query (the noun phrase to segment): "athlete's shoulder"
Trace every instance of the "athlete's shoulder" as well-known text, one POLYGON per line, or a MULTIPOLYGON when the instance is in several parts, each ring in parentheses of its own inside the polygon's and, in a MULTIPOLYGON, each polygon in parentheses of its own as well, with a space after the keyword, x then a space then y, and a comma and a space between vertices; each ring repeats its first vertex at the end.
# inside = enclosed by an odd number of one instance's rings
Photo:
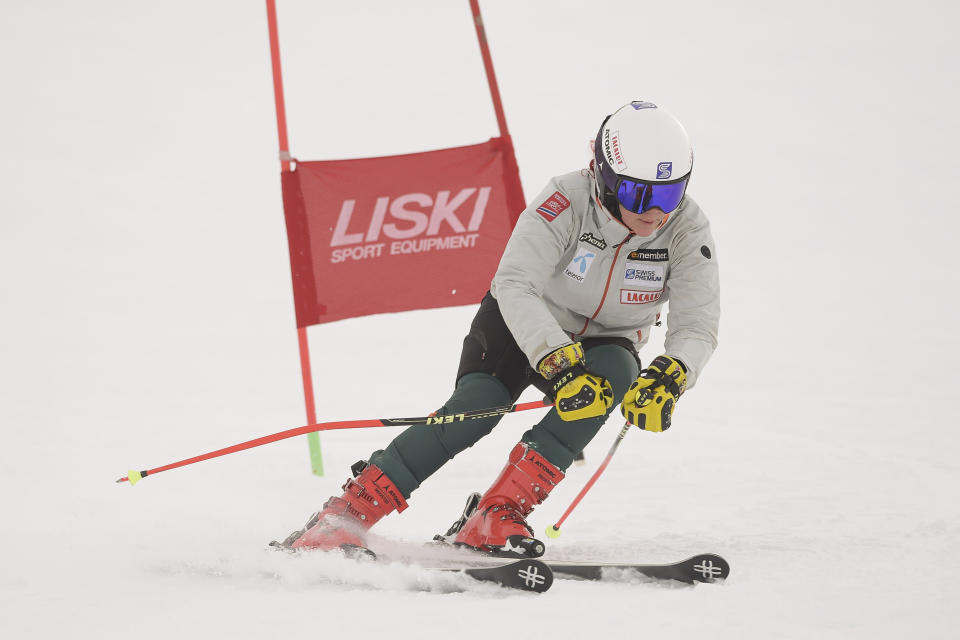
POLYGON ((696 225, 708 224, 708 220, 703 210, 697 202, 691 196, 685 195, 678 214, 678 219, 685 219, 690 223, 696 225))
POLYGON ((583 194, 589 197, 592 180, 589 173, 586 169, 582 169, 553 177, 553 181, 559 187, 571 196, 579 196, 583 194))
POLYGON ((552 177, 546 187, 532 204, 532 208, 543 218, 550 222, 562 217, 581 216, 588 210, 590 200, 589 175, 584 171, 576 171, 552 177))
POLYGON ((679 210, 673 214, 668 226, 669 230, 669 238, 668 242, 671 248, 671 258, 680 258, 685 255, 702 254, 708 259, 713 252, 713 239, 708 218, 695 200, 686 195, 679 210))

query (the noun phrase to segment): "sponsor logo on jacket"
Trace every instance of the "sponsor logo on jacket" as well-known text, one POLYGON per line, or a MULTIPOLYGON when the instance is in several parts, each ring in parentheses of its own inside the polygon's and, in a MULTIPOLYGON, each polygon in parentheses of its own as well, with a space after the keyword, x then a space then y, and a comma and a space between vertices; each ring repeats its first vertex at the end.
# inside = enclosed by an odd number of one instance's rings
POLYGON ((595 236, 589 232, 585 232, 579 237, 579 241, 587 243, 601 250, 607 249, 607 243, 602 239, 595 236))
POLYGON ((650 292, 646 291, 625 290, 621 288, 620 295, 620 300, 621 304, 644 304, 657 301, 662 297, 663 290, 650 292))
POLYGON ((582 282, 589 270, 596 255, 592 250, 588 248, 580 247, 574 257, 565 269, 564 274, 578 282, 582 282))
POLYGON ((552 222, 558 215, 567 209, 570 205, 570 200, 558 191, 556 191, 545 201, 541 205, 537 207, 536 211, 545 219, 552 222))
POLYGON ((624 279, 623 284, 626 286, 632 286, 650 289, 662 289, 664 280, 664 267, 660 264, 633 264, 627 263, 624 274, 624 279))
POLYGON ((664 248, 665 249, 638 249, 628 254, 627 259, 629 260, 651 262, 659 262, 668 261, 669 259, 668 249, 664 248))

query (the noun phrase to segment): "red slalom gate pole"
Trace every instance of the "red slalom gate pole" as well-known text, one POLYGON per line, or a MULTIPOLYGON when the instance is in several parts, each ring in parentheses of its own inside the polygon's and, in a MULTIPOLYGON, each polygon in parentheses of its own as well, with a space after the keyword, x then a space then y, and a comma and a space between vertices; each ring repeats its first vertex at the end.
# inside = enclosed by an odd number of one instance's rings
POLYGON ((594 484, 609 464, 614 454, 630 428, 631 424, 627 421, 622 428, 603 462, 559 519, 556 523, 547 528, 546 533, 547 536, 553 538, 559 537, 560 533, 560 527, 562 524, 594 484))
POLYGON ((319 431, 357 428, 398 426, 451 424, 468 420, 505 415, 505 414, 553 406, 545 401, 535 401, 504 406, 469 411, 442 416, 427 416, 411 418, 385 418, 328 422, 303 426, 283 431, 251 440, 155 468, 141 471, 129 470, 128 475, 118 479, 116 483, 129 482, 132 486, 145 477, 176 468, 264 445, 273 442, 319 431))
POLYGON ((522 185, 520 181, 519 172, 511 137, 508 128, 488 42, 478 0, 469 0, 469 2, 490 92, 501 137, 504 146, 506 186, 511 222, 515 225, 520 214, 526 206, 522 185))
MULTIPOLYGON (((279 148, 279 155, 282 173, 290 172, 293 159, 290 153, 286 119, 276 6, 275 0, 266 0, 269 39, 279 148)), ((309 344, 306 327, 298 327, 298 341, 306 415, 308 424, 316 424, 315 399, 312 377, 309 344)), ((322 453, 318 434, 308 431, 308 446, 312 472, 318 476, 324 476, 322 453)))
POLYGON ((275 0, 266 0, 268 23, 268 32, 270 45, 272 72, 274 84, 275 108, 277 117, 279 149, 282 171, 290 171, 290 157, 286 123, 286 119, 279 45, 275 0))
POLYGON ((470 0, 470 4, 485 69, 499 129, 502 137, 509 137, 509 133, 499 90, 487 39, 484 25, 480 11, 478 0, 470 0))

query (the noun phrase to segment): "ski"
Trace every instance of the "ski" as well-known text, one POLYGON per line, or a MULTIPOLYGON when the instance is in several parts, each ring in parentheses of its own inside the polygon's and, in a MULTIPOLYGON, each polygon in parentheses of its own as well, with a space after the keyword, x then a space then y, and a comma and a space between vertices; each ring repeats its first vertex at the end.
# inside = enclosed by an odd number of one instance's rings
POLYGON ((538 593, 546 592, 552 585, 554 578, 553 573, 548 565, 538 560, 532 559, 525 559, 504 564, 489 566, 438 568, 428 568, 433 571, 445 571, 463 573, 477 580, 495 583, 503 587, 538 593))
POLYGON ((555 561, 542 558, 546 546, 542 542, 533 538, 509 539, 503 548, 483 551, 455 543, 455 538, 471 515, 476 511, 482 495, 475 492, 470 495, 460 516, 445 533, 435 535, 431 544, 438 547, 463 549, 469 553, 490 558, 540 558, 558 578, 576 578, 590 580, 599 580, 617 573, 633 572, 659 580, 677 580, 685 583, 712 582, 724 579, 729 575, 730 567, 725 559, 715 554, 701 554, 679 562, 663 564, 619 563, 555 561))
POLYGON ((709 583, 729 577, 730 569, 729 563, 717 554, 700 554, 679 562, 664 564, 615 563, 601 563, 554 561, 544 562, 558 578, 576 578, 590 580, 602 580, 604 576, 621 572, 635 572, 648 577, 660 580, 674 580, 690 584, 699 582, 709 583))
MULTIPOLYGON (((540 593, 547 591, 553 584, 554 576, 550 568, 543 562, 533 559, 523 559, 512 562, 490 564, 482 562, 481 558, 466 558, 461 561, 454 560, 451 566, 421 566, 427 571, 460 573, 480 581, 491 582, 507 588, 540 593)), ((347 558, 363 562, 393 561, 388 557, 383 558, 369 548, 355 545, 344 544, 338 549, 347 558)), ((274 549, 295 555, 301 552, 289 546, 286 540, 282 542, 272 541, 268 545, 274 549)), ((418 566, 416 562, 398 560, 404 564, 418 566)), ((449 563, 451 559, 441 559, 442 562, 449 563)))

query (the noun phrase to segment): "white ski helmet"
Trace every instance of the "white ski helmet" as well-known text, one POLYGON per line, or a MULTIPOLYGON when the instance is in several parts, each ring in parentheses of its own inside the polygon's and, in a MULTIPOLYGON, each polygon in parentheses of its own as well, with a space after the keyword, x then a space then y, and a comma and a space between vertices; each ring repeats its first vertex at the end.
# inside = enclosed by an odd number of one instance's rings
POLYGON ((636 101, 622 107, 605 119, 599 130, 594 146, 594 172, 598 198, 611 214, 620 218, 620 205, 637 214, 656 207, 669 214, 680 206, 692 171, 693 153, 687 132, 672 114, 650 102, 636 101))

